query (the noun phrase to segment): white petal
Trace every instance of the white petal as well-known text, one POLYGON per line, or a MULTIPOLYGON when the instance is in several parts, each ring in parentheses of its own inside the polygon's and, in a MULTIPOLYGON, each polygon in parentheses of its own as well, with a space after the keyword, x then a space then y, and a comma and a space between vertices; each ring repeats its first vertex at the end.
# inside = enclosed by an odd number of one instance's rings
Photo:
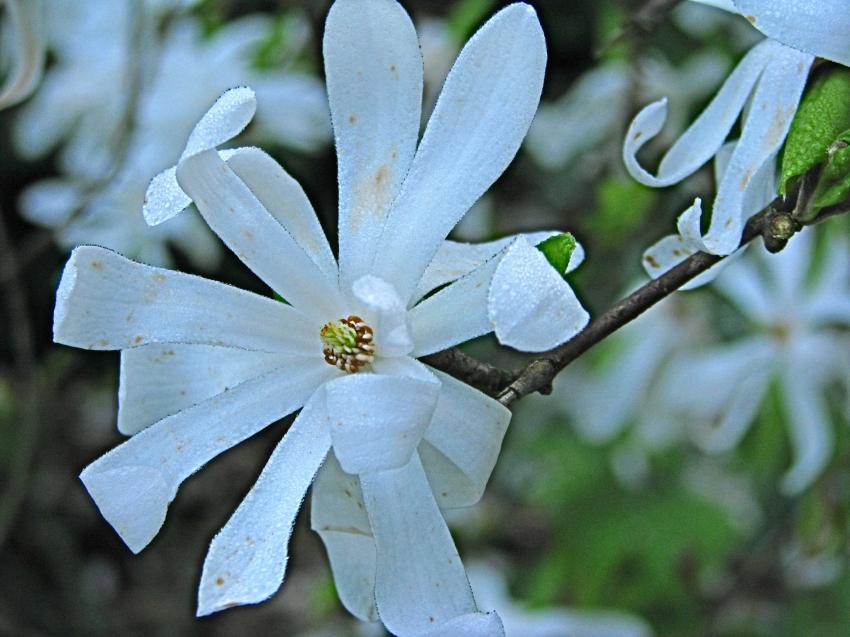
POLYGON ((786 495, 795 495, 810 485, 823 471, 829 462, 834 446, 834 440, 831 426, 819 383, 816 379, 817 374, 796 366, 786 370, 782 377, 782 390, 786 408, 790 439, 793 450, 793 466, 782 478, 781 489, 786 495))
POLYGON ((516 3, 500 11, 479 30, 463 49, 447 79, 401 192, 387 220, 386 228, 376 248, 375 274, 393 283, 402 298, 410 298, 427 266, 449 232, 463 215, 503 172, 515 155, 530 125, 540 98, 546 61, 545 38, 534 10, 526 4, 516 3))
MULTIPOLYGON (((182 160, 207 150, 213 149, 235 137, 244 129, 254 116, 257 107, 255 93, 246 86, 225 91, 195 126, 181 156, 182 160)), ((176 178, 176 166, 163 171, 154 177, 146 192, 143 213, 148 225, 157 225, 180 213, 191 201, 178 184, 176 178)))
POLYGON ((156 534, 164 521, 167 508, 183 481, 214 457, 252 435, 264 427, 300 407, 319 384, 333 375, 333 369, 317 358, 316 362, 303 362, 298 368, 287 367, 248 381, 224 393, 178 413, 143 430, 84 469, 80 477, 103 515, 133 552, 140 552, 156 534))
MULTIPOLYGON (((559 232, 555 231, 542 231, 508 236, 498 240, 476 244, 464 243, 448 240, 444 241, 426 269, 413 296, 414 301, 420 299, 435 289, 460 278, 482 265, 511 244, 519 236, 524 236, 530 244, 536 245, 559 232)), ((578 243, 568 265, 568 272, 574 270, 584 259, 584 250, 578 243)))
POLYGON ((708 233, 703 238, 705 249, 712 254, 727 255, 737 248, 746 219, 748 208, 747 194, 752 180, 764 170, 773 171, 772 163, 788 132, 808 77, 808 73, 813 60, 812 56, 767 40, 762 46, 771 45, 771 59, 758 83, 748 115, 744 121, 741 138, 733 153, 723 179, 719 185, 708 233))
POLYGON ((386 357, 405 356, 411 352, 413 345, 405 304, 392 287, 386 281, 371 275, 367 275, 355 281, 352 287, 352 295, 363 307, 361 318, 374 329, 376 351, 379 356, 386 357))
POLYGON ((545 351, 571 338, 588 323, 589 315, 581 305, 571 287, 549 263, 542 253, 523 239, 519 237, 501 260, 493 277, 488 300, 488 313, 497 337, 502 344, 524 351, 545 351))
POLYGON ((242 148, 227 159, 227 164, 248 187, 265 208, 295 240, 326 275, 333 279, 338 276, 336 262, 313 207, 300 184, 283 169, 274 159, 258 148, 242 148))
POLYGON ((197 616, 203 616, 237 605, 261 602, 275 593, 282 584, 288 560, 288 545, 295 519, 307 491, 330 448, 327 420, 320 388, 306 404, 271 455, 257 481, 228 521, 212 541, 204 563, 199 590, 197 616))
POLYGON ((417 635, 417 637, 456 637, 460 635, 467 637, 505 637, 505 630, 499 615, 495 611, 487 613, 476 612, 453 618, 438 626, 417 635))
POLYGON ((419 453, 435 498, 441 508, 472 506, 480 499, 498 458, 504 436, 511 418, 511 412, 497 401, 449 375, 433 370, 441 383, 439 401, 431 422, 419 447, 419 453))
POLYGON ((378 618, 374 595, 376 560, 375 546, 358 477, 343 472, 335 455, 330 453, 318 474, 312 489, 311 528, 319 534, 325 546, 339 597, 346 609, 362 621, 376 622, 378 618))
POLYGON ((247 87, 239 87, 227 91, 220 97, 200 120, 191 133, 181 157, 182 160, 208 150, 213 149, 235 137, 246 127, 253 117, 256 111, 256 98, 253 91, 247 87))
MULTIPOLYGON (((678 219, 678 228, 681 234, 665 236, 647 249, 644 253, 642 261, 645 270, 650 277, 657 278, 703 248, 702 241, 700 235, 701 201, 698 197, 692 206, 685 210, 678 219)), ((680 287, 680 291, 698 288, 715 280, 736 255, 740 255, 746 247, 722 260, 680 287)))
POLYGON ((219 156, 216 151, 209 150, 181 161, 178 167, 178 180, 181 186, 192 198, 205 220, 235 254, 265 282, 301 312, 323 321, 340 315, 341 301, 335 281, 325 274, 287 231, 266 209, 248 187, 219 156))
POLYGON ((623 158, 629 173, 638 181, 648 186, 659 187, 669 186, 680 181, 695 171, 712 157, 720 149, 775 49, 775 44, 768 41, 753 47, 729 76, 711 103, 669 150, 662 159, 656 177, 646 171, 637 161, 637 152, 663 129, 667 113, 666 98, 649 105, 637 114, 628 129, 623 148, 623 158))
POLYGON ((398 469, 369 473, 361 476, 361 483, 376 545, 377 563, 375 594, 380 618, 390 632, 400 635, 416 635, 453 618, 478 611, 465 572, 451 536, 432 494, 418 455, 414 454, 409 463, 398 469))
POLYGON ((847 37, 850 27, 850 13, 846 0, 784 0, 779 7, 776 3, 760 0, 733 0, 738 11, 743 15, 758 29, 771 38, 815 56, 825 58, 846 66, 850 64, 850 42, 847 37))
POLYGON ((297 364, 297 358, 285 355, 205 345, 153 344, 121 351, 121 358, 118 402, 118 430, 125 435, 132 435, 163 418, 221 393, 245 381, 286 365, 297 364))
POLYGON ((339 241, 342 286, 346 287, 369 271, 387 213, 409 169, 419 133, 423 77, 422 59, 415 30, 409 16, 395 0, 338 0, 332 6, 327 19, 323 44, 327 85, 337 149, 339 177, 339 241))
POLYGON ((420 303, 409 311, 409 317, 414 344, 413 356, 418 357, 440 351, 493 331, 493 325, 487 312, 487 305, 491 281, 501 258, 494 258, 420 303))
POLYGON ((197 343, 266 351, 313 355, 321 351, 318 328, 292 308, 280 302, 200 277, 135 263, 103 248, 84 246, 74 250, 63 272, 57 293, 53 328, 55 342, 82 348, 99 350, 126 349, 148 343, 197 343))
POLYGON ((347 375, 328 383, 326 387, 327 405, 334 451, 344 471, 355 474, 399 467, 408 462, 432 418, 437 403, 440 385, 436 379, 427 380, 391 375, 361 373, 347 375))

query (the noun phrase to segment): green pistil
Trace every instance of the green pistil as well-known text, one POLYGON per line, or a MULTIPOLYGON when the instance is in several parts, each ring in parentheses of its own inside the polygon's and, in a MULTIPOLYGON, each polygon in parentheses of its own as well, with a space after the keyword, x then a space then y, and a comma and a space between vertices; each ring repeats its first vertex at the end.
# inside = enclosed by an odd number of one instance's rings
POLYGON ((340 321, 334 321, 326 324, 320 329, 320 337, 324 346, 333 351, 339 353, 347 353, 357 346, 357 331, 349 325, 340 321))

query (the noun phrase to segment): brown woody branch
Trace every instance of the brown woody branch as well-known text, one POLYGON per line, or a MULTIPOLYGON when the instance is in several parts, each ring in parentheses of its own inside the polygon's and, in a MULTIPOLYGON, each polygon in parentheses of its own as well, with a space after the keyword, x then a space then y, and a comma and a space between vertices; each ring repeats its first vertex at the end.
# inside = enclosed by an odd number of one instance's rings
MULTIPOLYGON (((579 356, 724 258, 699 251, 620 301, 590 323, 569 341, 537 357, 520 370, 504 370, 482 362, 456 349, 447 350, 424 358, 428 363, 499 399, 506 406, 533 392, 549 393, 554 377, 579 356)), ((802 229, 803 225, 794 215, 797 196, 777 198, 747 222, 739 245, 744 246, 758 237, 762 238, 767 249, 772 252, 779 252, 794 234, 802 229)), ((806 225, 812 225, 832 216, 849 212, 848 208, 837 207, 824 210, 806 225)))

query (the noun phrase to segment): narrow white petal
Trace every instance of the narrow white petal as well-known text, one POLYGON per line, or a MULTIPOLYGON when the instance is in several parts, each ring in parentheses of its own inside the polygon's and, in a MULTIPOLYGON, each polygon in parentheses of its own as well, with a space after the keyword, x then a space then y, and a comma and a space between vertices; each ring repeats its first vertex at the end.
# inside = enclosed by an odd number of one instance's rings
POLYGON ((493 277, 488 300, 488 313, 497 337, 501 343, 522 351, 543 351, 556 346, 573 336, 587 324, 589 317, 570 286, 550 264, 541 252, 520 237, 512 245, 501 260, 493 277))
POLYGON ((84 246, 74 250, 65 268, 58 288, 53 327, 55 342, 87 349, 105 350, 126 349, 149 343, 197 343, 273 352, 314 355, 322 351, 317 326, 298 312, 283 303, 210 280, 178 272, 135 263, 103 248, 84 246))
POLYGON ((374 248, 382 231, 387 213, 409 169, 416 146, 420 123, 423 79, 423 66, 415 29, 404 9, 395 0, 338 0, 332 6, 327 19, 323 44, 326 78, 337 149, 339 178, 339 242, 342 285, 346 287, 368 272, 374 256, 374 248))
POLYGON ((261 602, 275 593, 282 584, 289 556, 288 545, 294 523, 306 493, 330 448, 327 420, 320 388, 306 404, 271 455, 257 481, 228 521, 212 541, 204 563, 199 590, 197 616, 203 616, 237 605, 261 602))
POLYGON ((158 225, 170 219, 178 214, 192 203, 190 197, 184 193, 177 182, 176 173, 176 166, 172 166, 156 175, 147 187, 143 205, 143 215, 147 223, 152 226, 158 225))
POLYGON ((669 186, 682 180, 708 161, 720 149, 773 53, 776 44, 766 41, 754 47, 742 60, 726 81, 710 104, 688 129, 667 152, 661 162, 656 176, 652 175, 639 164, 636 157, 639 150, 662 130, 667 114, 666 98, 646 106, 633 120, 628 130, 623 147, 623 158, 629 173, 638 181, 648 186, 659 187, 669 186))
POLYGON ((417 637, 456 637, 460 635, 467 637, 505 637, 505 628, 497 612, 493 611, 488 613, 476 612, 453 618, 438 626, 417 635, 417 637))
POLYGON ((790 439, 793 450, 793 465, 781 479, 781 490, 788 495, 796 495, 815 481, 828 464, 834 448, 834 437, 819 383, 817 371, 807 370, 801 366, 788 367, 782 377, 782 392, 787 412, 787 420, 790 439))
POLYGON ((206 221, 236 255, 264 281, 300 311, 322 321, 339 315, 342 304, 335 281, 322 271, 292 236, 268 211, 248 187, 219 156, 215 150, 209 150, 183 160, 178 167, 178 179, 181 186, 191 197, 206 221))
POLYGON ((143 430, 84 469, 80 477, 103 515, 133 552, 139 552, 149 543, 163 524, 168 506, 183 481, 214 457, 303 405, 317 386, 333 375, 333 369, 318 358, 315 363, 304 362, 300 366, 281 369, 248 381, 228 391, 182 411, 143 430))
POLYGON ((311 519, 311 528, 319 534, 325 546, 339 597, 346 609, 362 621, 374 622, 378 619, 374 593, 376 561, 375 545, 363 498, 358 476, 343 472, 334 454, 330 453, 318 474, 312 490, 311 519))
POLYGON ((264 374, 274 369, 298 363, 298 358, 287 355, 205 345, 187 345, 171 343, 146 345, 121 351, 118 400, 118 430, 125 435, 132 435, 163 418, 221 393, 247 380, 264 374))
POLYGON ((361 373, 348 375, 329 382, 325 388, 334 452, 344 471, 355 474, 399 467, 408 462, 431 419, 437 404, 440 384, 434 377, 429 380, 391 375, 361 373))
MULTIPOLYGON (((559 232, 556 231, 540 231, 540 232, 511 235, 498 240, 476 244, 463 243, 449 240, 444 241, 426 269, 413 296, 414 301, 419 300, 434 289, 463 277, 492 258, 501 251, 506 248, 519 236, 524 236, 530 244, 536 245, 559 232)), ((569 262, 568 272, 574 270, 584 259, 584 250, 578 244, 569 262)))
POLYGON ((244 148, 227 159, 227 163, 233 171, 248 187, 264 207, 307 253, 325 275, 334 280, 337 276, 337 265, 329 244, 312 205, 298 182, 292 177, 270 156, 258 148, 244 148))
POLYGON ((361 475, 361 483, 376 545, 377 561, 375 596, 381 620, 392 633, 402 635, 416 635, 456 617, 478 611, 465 572, 452 538, 433 496, 417 453, 408 464, 396 469, 361 475))
POLYGON ((389 215, 384 233, 376 247, 375 274, 393 283, 404 299, 411 297, 425 269, 449 232, 465 213, 502 173, 514 157, 529 127, 539 102, 546 62, 546 44, 535 10, 526 4, 516 3, 502 10, 484 25, 464 47, 447 79, 401 192, 389 215))
POLYGON ((472 506, 480 499, 498 458, 504 436, 511 418, 511 412, 497 401, 444 373, 433 370, 442 384, 436 410, 418 450, 435 498, 441 508, 472 506))
POLYGON ((785 0, 779 4, 762 0, 733 0, 735 7, 743 15, 758 29, 767 36, 785 44, 815 56, 825 58, 846 66, 850 64, 850 40, 846 37, 850 30, 850 13, 846 0, 785 0))
POLYGON ((785 140, 807 80, 813 57, 771 41, 758 46, 770 46, 771 58, 758 83, 748 115, 744 121, 741 138, 733 153, 723 179, 719 185, 708 233, 703 238, 705 249, 712 254, 728 255, 738 247, 747 214, 747 193, 754 178, 764 170, 773 171, 772 162, 785 140))
POLYGON ((352 287, 352 295, 363 308, 361 318, 374 329, 376 351, 380 357, 396 357, 408 355, 413 347, 413 343, 404 302, 386 281, 371 275, 366 275, 355 281, 352 287))

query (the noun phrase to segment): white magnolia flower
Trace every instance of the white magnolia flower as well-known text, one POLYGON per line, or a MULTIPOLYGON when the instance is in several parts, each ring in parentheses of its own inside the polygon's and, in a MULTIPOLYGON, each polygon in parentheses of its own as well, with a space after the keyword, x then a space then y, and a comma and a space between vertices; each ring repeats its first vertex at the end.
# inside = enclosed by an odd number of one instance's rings
POLYGON ((525 4, 510 5, 485 24, 459 55, 418 148, 423 68, 416 33, 408 16, 394 0, 337 0, 328 16, 324 41, 325 66, 340 168, 339 267, 303 190, 273 159, 255 147, 218 152, 216 146, 237 134, 252 117, 256 103, 250 89, 229 90, 196 126, 176 169, 162 174, 151 186, 146 214, 158 222, 174 216, 192 199, 211 228, 287 304, 186 274, 137 264, 99 247, 75 249, 60 282, 54 319, 55 341, 88 349, 122 349, 118 427, 131 438, 86 468, 80 476, 102 513, 134 552, 143 549, 158 531, 179 485, 210 459, 287 414, 302 408, 248 495, 211 544, 200 580, 199 615, 268 598, 282 584, 292 523, 313 479, 312 525, 324 539, 341 600, 358 618, 381 621, 399 635, 501 635, 498 616, 479 613, 440 507, 466 506, 478 501, 497 455, 510 413, 497 402, 414 359, 491 331, 515 346, 546 349, 579 329, 588 320, 571 289, 532 245, 540 237, 521 237, 475 246, 443 242, 450 229, 514 158, 538 105, 545 70, 546 46, 535 12, 525 4))
POLYGON ((698 250, 726 256, 737 248, 746 219, 763 206, 765 191, 775 196, 776 157, 785 139, 808 77, 808 72, 816 55, 845 64, 850 63, 850 46, 845 36, 850 14, 843 0, 813 3, 809 0, 700 0, 704 3, 743 15, 768 37, 747 53, 705 110, 664 156, 655 175, 650 174, 637 162, 636 155, 642 146, 660 132, 666 119, 667 104, 664 99, 647 106, 633 120, 624 142, 623 156, 630 174, 641 183, 656 187, 669 186, 686 178, 718 152, 743 110, 742 135, 735 145, 718 185, 710 226, 706 234, 702 234, 700 224, 702 213, 699 200, 680 216, 677 235, 666 237, 647 251, 650 275, 657 276, 698 250))
POLYGON ((850 360, 846 330, 850 323, 850 251, 844 240, 831 240, 820 270, 813 263, 813 232, 796 235, 781 253, 771 256, 762 248, 752 250, 748 256, 732 263, 716 281, 715 287, 752 322, 752 333, 732 342, 695 351, 671 365, 663 382, 671 404, 692 422, 694 438, 706 450, 720 453, 732 449, 743 437, 756 415, 771 383, 778 383, 795 460, 780 484, 785 493, 798 493, 816 479, 828 462, 833 448, 832 430, 822 394, 825 385, 836 380, 845 383, 850 376, 850 360))
POLYGON ((468 567, 470 583, 481 608, 491 608, 497 611, 503 622, 506 637, 650 637, 653 633, 651 629, 643 620, 623 612, 600 610, 578 610, 562 608, 527 609, 510 597, 504 574, 488 563, 476 562, 468 567))
POLYGON ((42 7, 41 0, 0 0, 0 7, 5 7, 6 21, 0 25, 3 46, 0 50, 0 70, 3 74, 3 80, 0 84, 0 109, 15 105, 28 97, 36 87, 42 76, 45 53, 45 41, 42 22, 42 7))
MULTIPOLYGON (((270 31, 273 22, 258 16, 249 16, 221 27, 212 37, 204 37, 197 21, 186 18, 172 23, 146 69, 150 73, 140 94, 127 147, 121 159, 115 159, 119 169, 101 187, 71 172, 64 177, 37 182, 23 193, 20 203, 23 215, 31 221, 54 229, 57 243, 66 250, 85 243, 100 245, 155 266, 171 264, 167 243, 178 245, 197 267, 208 270, 218 264, 220 247, 199 219, 191 214, 151 231, 139 213, 150 179, 179 158, 183 144, 198 118, 221 93, 232 86, 250 81, 256 85, 266 104, 259 114, 255 134, 300 150, 313 150, 330 139, 330 122, 324 88, 316 78, 296 72, 258 72, 251 68, 254 49, 270 31)), ((55 94, 50 92, 20 121, 24 144, 48 118, 56 118, 57 105, 50 100, 55 94)), ((114 60, 85 50, 84 60, 100 66, 88 70, 101 82, 121 81, 109 74, 126 72, 114 60)), ((88 102, 79 104, 82 118, 102 115, 88 102)), ((64 77, 62 67, 51 72, 66 79, 58 84, 64 90, 75 76, 64 77)), ((100 30, 120 30, 124 24, 98 23, 100 30)), ((108 121, 91 132, 101 135, 111 127, 108 121)), ((127 37, 114 44, 116 49, 130 46, 127 37)), ((89 139, 83 146, 97 146, 97 139, 89 139)), ((303 47, 307 38, 299 37, 297 46, 303 47)), ((71 63, 70 70, 80 71, 71 63)), ((303 21, 294 20, 296 28, 303 21)))

